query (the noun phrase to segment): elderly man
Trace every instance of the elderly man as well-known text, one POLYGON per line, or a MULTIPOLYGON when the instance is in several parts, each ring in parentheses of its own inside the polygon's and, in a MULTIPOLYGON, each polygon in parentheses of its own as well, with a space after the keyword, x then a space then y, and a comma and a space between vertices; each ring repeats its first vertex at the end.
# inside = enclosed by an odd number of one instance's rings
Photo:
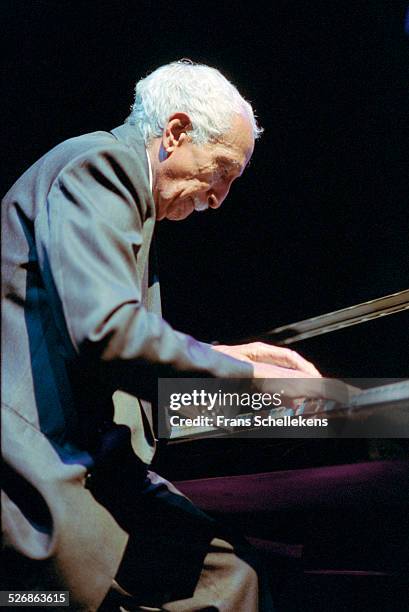
POLYGON ((6 464, 3 503, 3 522, 7 575, 12 587, 69 590, 72 610, 115 609, 114 598, 128 609, 145 606, 177 611, 207 609, 249 611, 269 607, 268 595, 258 596, 258 578, 240 544, 228 540, 216 525, 168 483, 147 469, 155 448, 152 406, 157 377, 190 374, 230 378, 319 377, 317 369, 294 352, 260 344, 214 348, 176 331, 161 318, 159 292, 152 245, 155 222, 162 219, 181 220, 193 212, 220 207, 234 180, 244 172, 260 132, 250 105, 216 69, 183 61, 165 65, 137 83, 135 102, 127 122, 111 132, 95 132, 62 142, 26 171, 7 194, 2 205, 3 249, 3 448, 6 464))

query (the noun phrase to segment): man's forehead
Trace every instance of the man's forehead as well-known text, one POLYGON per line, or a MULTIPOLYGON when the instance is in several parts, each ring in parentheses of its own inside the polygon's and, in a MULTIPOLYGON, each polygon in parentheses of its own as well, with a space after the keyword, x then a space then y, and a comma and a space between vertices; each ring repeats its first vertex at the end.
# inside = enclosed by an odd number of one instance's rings
POLYGON ((254 147, 254 138, 251 126, 248 119, 238 114, 234 119, 232 127, 221 140, 219 144, 223 149, 219 149, 216 153, 222 165, 229 165, 233 169, 239 169, 241 172, 246 167, 252 155, 254 147))

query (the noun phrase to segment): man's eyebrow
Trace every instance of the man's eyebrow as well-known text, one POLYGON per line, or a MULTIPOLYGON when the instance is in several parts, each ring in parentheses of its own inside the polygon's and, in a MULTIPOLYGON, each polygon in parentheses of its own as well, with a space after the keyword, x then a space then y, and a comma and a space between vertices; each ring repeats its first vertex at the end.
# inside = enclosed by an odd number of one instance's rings
POLYGON ((241 169, 241 166, 239 162, 235 160, 232 160, 226 157, 222 156, 217 156, 216 158, 216 162, 221 165, 233 169, 241 169))

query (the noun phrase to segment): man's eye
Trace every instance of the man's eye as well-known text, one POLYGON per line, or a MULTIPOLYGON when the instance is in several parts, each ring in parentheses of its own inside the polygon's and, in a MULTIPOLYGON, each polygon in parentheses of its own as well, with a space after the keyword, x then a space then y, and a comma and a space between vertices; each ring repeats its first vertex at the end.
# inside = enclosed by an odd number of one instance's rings
POLYGON ((225 181, 229 179, 230 173, 229 169, 224 167, 220 167, 216 172, 214 176, 215 179, 225 181))

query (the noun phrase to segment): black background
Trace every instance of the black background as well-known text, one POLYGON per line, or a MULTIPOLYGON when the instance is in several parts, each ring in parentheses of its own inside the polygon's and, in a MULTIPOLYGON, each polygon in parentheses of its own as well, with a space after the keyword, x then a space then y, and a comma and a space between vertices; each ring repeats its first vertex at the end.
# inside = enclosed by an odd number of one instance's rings
MULTIPOLYGON (((158 225, 164 316, 178 328, 206 341, 246 335, 408 288, 409 268, 408 233, 407 94, 408 40, 404 30, 406 3, 397 1, 336 2, 276 0, 270 3, 129 1, 2 0, 3 193, 28 166, 57 142, 81 133, 112 128, 122 123, 130 108, 135 80, 162 64, 185 56, 220 68, 254 106, 265 132, 256 147, 251 165, 233 187, 222 209, 194 215, 183 223, 162 222, 158 225)), ((314 360, 324 373, 348 376, 407 376, 409 325, 404 313, 293 346, 314 360)))

